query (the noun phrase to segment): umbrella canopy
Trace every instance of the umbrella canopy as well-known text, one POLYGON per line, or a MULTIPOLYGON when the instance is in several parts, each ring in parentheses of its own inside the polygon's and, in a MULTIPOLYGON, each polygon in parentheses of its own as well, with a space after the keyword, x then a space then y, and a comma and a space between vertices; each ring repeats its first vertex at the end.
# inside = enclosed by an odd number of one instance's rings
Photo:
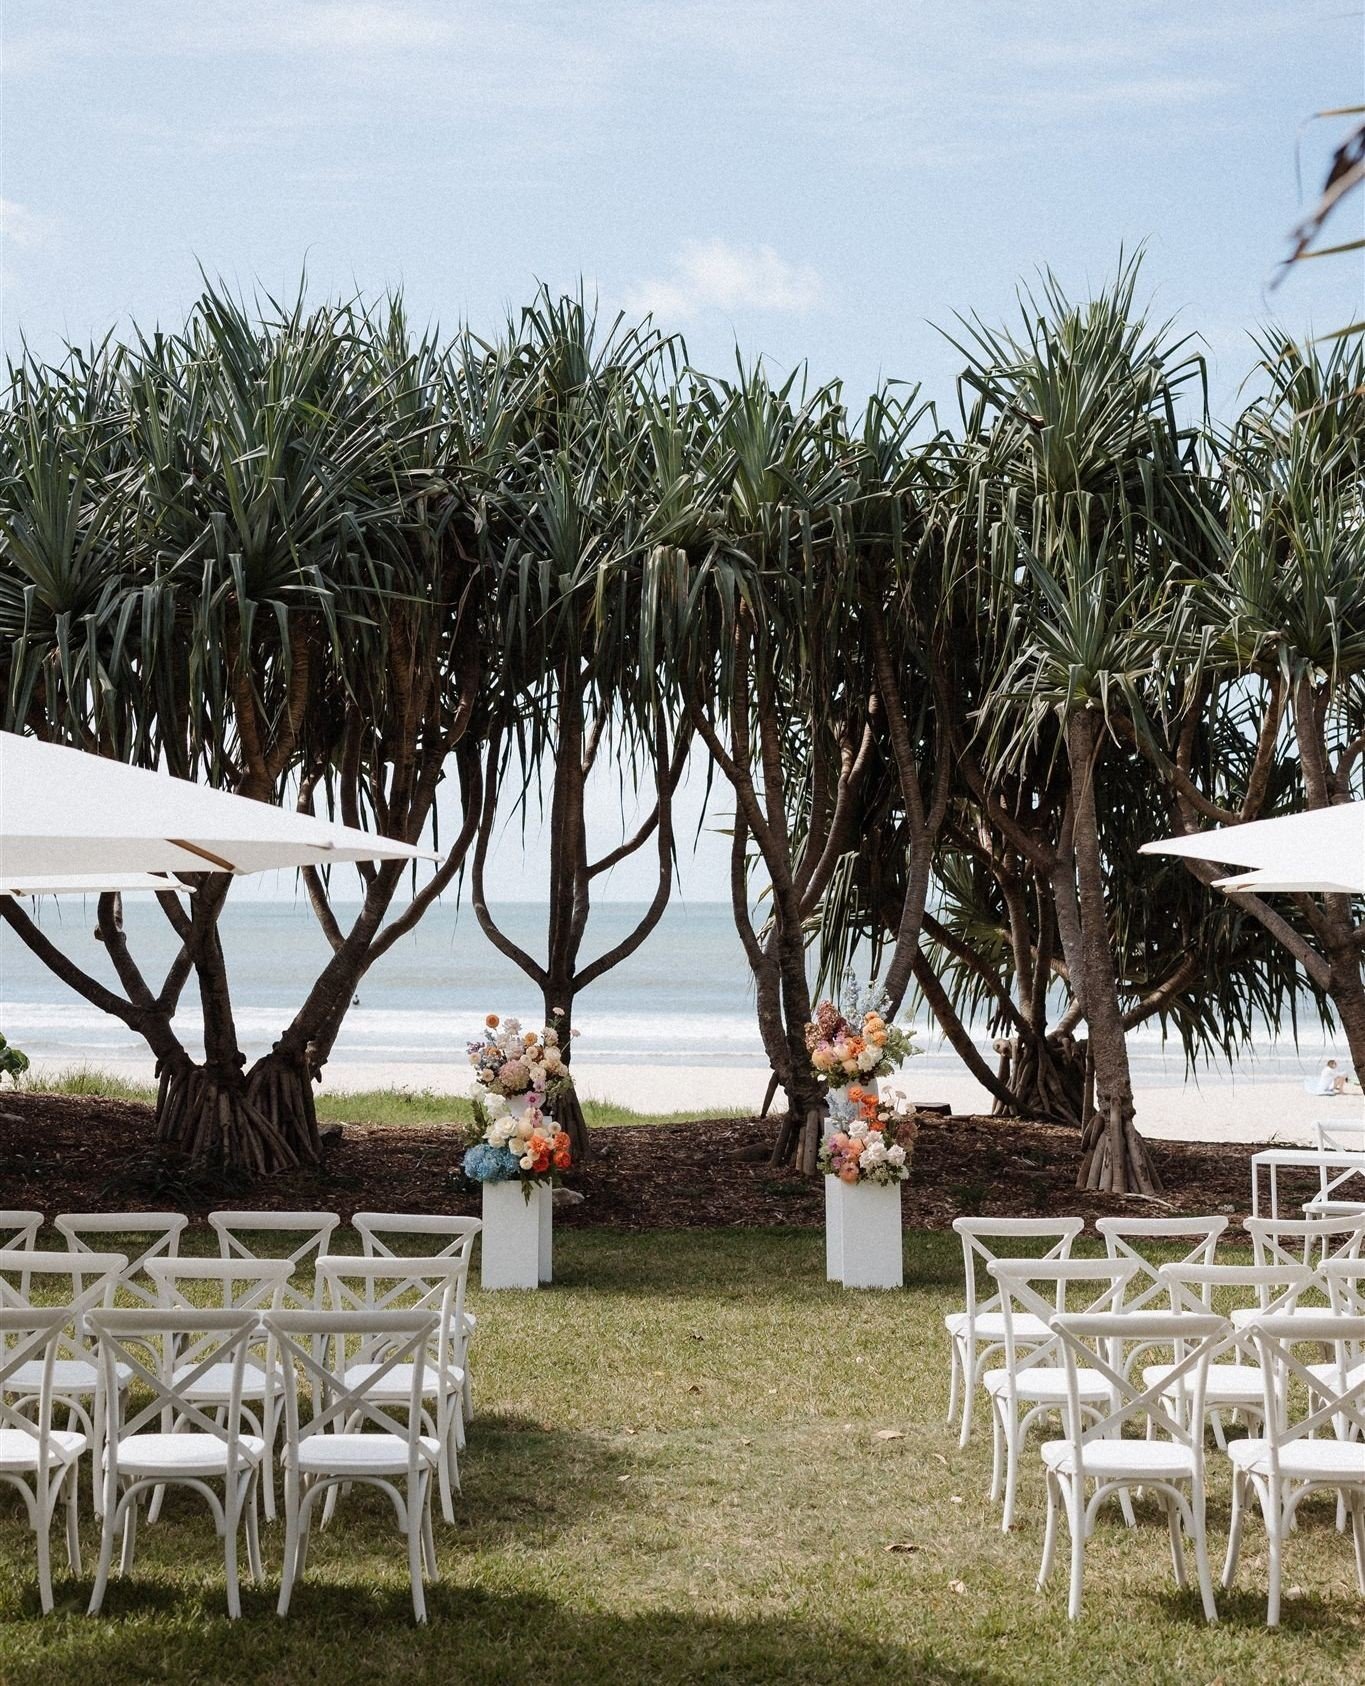
POLYGON ((410 845, 116 761, 0 731, 0 885, 14 880, 135 873, 223 871, 237 873, 351 861, 433 859, 437 857, 410 845))
POLYGON ((0 895, 27 897, 51 894, 100 894, 105 892, 174 891, 184 888, 176 879, 153 873, 50 875, 46 877, 14 877, 0 880, 0 895))
POLYGON ((1253 868, 1254 872, 1223 881, 1220 887, 1236 889, 1291 890, 1365 894, 1365 802, 1356 802, 1144 844, 1143 852, 1175 855, 1253 868))
POLYGON ((1310 875, 1302 877, 1266 869, 1258 869, 1215 881, 1212 886, 1230 893, 1243 892, 1276 892, 1361 894, 1359 887, 1310 875))

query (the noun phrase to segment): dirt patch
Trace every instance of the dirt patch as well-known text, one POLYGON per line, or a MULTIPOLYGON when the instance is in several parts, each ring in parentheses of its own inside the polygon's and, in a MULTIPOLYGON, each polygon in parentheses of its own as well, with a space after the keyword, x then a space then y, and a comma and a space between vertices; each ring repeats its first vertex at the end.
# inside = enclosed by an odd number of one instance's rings
MULTIPOLYGON (((33 1207, 47 1213, 111 1208, 180 1210, 197 1219, 221 1205, 352 1211, 477 1212, 479 1197, 462 1178, 460 1139, 455 1125, 347 1126, 329 1143, 323 1165, 255 1184, 194 1169, 154 1147, 151 1109, 146 1104, 8 1092, 0 1100, 0 1207, 33 1207)), ((1076 1133, 1054 1126, 976 1117, 928 1118, 922 1124, 904 1204, 905 1222, 915 1227, 946 1228, 957 1215, 1149 1214, 1225 1212, 1234 1219, 1249 1210, 1251 1147, 1244 1144, 1152 1144, 1165 1189, 1164 1202, 1077 1193, 1073 1186, 1078 1148, 1076 1133)), ((594 1132, 592 1158, 564 1180, 585 1199, 558 1212, 558 1223, 632 1230, 706 1227, 821 1226, 824 1189, 790 1171, 773 1171, 760 1155, 775 1137, 775 1120, 704 1119, 670 1126, 615 1127, 594 1132)), ((1289 1213, 1317 1187, 1314 1173, 1289 1173, 1281 1178, 1282 1209, 1289 1213)))

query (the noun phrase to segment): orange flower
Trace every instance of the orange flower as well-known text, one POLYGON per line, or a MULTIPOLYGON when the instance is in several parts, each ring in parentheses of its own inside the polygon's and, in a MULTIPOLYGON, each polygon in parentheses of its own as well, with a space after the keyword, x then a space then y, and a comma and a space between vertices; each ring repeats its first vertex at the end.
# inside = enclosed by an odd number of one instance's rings
POLYGON ((534 1031, 529 1031, 524 1034, 523 1041, 525 1046, 529 1048, 535 1045, 538 1041, 538 1034, 534 1031))
POLYGON ((854 1103, 859 1103, 866 1097, 866 1091, 860 1086, 856 1084, 849 1086, 847 1093, 848 1099, 854 1103))
POLYGON ((566 1132, 562 1130, 556 1130, 553 1139, 553 1146, 556 1151, 568 1151, 570 1144, 570 1140, 566 1132))
POLYGON ((571 1161, 569 1152, 566 1150, 559 1150, 554 1153, 553 1158, 553 1162, 556 1168, 562 1170, 569 1168, 571 1161))
POLYGON ((839 1179, 847 1183, 854 1183, 858 1180, 859 1172, 857 1164, 851 1163, 845 1165, 838 1173, 839 1179))
POLYGON ((533 1164, 533 1170, 537 1173, 542 1173, 550 1168, 550 1156, 543 1153, 537 1156, 533 1164))
POLYGON ((489 1013, 486 1017, 485 1023, 488 1028, 492 1029, 496 1029, 500 1022, 498 1015, 489 1013))

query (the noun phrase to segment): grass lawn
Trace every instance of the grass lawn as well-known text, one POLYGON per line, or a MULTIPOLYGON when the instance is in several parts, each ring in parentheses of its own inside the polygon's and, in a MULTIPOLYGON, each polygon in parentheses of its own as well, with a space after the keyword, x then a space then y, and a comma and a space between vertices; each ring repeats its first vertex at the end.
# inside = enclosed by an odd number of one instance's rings
MULTIPOLYGON (((367 1125, 399 1125, 469 1122, 472 1117, 469 1097, 430 1090, 388 1087, 369 1090, 348 1091, 324 1090, 315 1096, 318 1120, 367 1125)), ((93 1067, 73 1066, 38 1072, 23 1086, 43 1093, 76 1097, 85 1096, 155 1103, 156 1085, 139 1083, 93 1067)), ((698 1115, 697 1108, 664 1114, 643 1114, 608 1101, 586 1100, 582 1102, 585 1118, 592 1129, 611 1125, 666 1124, 693 1121, 698 1115)), ((711 1109, 709 1116, 744 1117, 741 1109, 711 1109)))
MULTIPOLYGON (((1284 1628, 1264 1630, 1264 1534, 1249 1523, 1238 1590, 1220 1597, 1221 1626, 1205 1628, 1195 1595, 1175 1592, 1163 1524, 1149 1504, 1132 1533, 1107 1514, 1088 1547, 1085 1617, 1066 1623, 1064 1563, 1046 1594, 1035 1592, 1043 1485, 1029 1456, 1018 1528, 1005 1538, 988 1503, 989 1430, 962 1453, 944 1422, 946 1366, 941 1314, 961 1294, 955 1238, 909 1232, 905 1293, 853 1295, 826 1286, 818 1231, 621 1233, 581 1230, 557 1238, 557 1286, 540 1294, 472 1296, 481 1318, 472 1357, 477 1397, 456 1527, 436 1526, 443 1580, 429 1590, 430 1627, 412 1626, 402 1545, 380 1496, 355 1491, 315 1544, 287 1622, 274 1617, 282 1528, 264 1529, 267 1585, 243 1588, 244 1619, 225 1620, 220 1549, 205 1509, 186 1494, 169 1499, 161 1524, 141 1530, 134 1576, 112 1582, 103 1617, 85 1617, 95 1536, 85 1507, 86 1576, 58 1579, 55 1615, 39 1616, 31 1540, 14 1497, 0 1498, 0 1679, 20 1683, 384 1681, 561 1682, 983 1682, 1336 1682, 1360 1679, 1365 1605, 1356 1591, 1349 1538, 1335 1533, 1329 1503, 1306 1506, 1286 1558, 1284 1628)), ((1213 1453, 1212 1551, 1222 1546, 1227 1510, 1226 1467, 1213 1453)))

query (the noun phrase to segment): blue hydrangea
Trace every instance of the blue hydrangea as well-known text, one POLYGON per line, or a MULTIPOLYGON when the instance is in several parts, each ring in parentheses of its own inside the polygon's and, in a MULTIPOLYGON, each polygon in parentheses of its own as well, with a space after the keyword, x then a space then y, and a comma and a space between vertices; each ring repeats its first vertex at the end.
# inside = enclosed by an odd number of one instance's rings
POLYGON ((521 1175, 519 1159, 510 1149, 479 1141, 466 1151, 463 1164, 464 1174, 472 1180, 483 1182, 493 1182, 518 1179, 521 1175))

